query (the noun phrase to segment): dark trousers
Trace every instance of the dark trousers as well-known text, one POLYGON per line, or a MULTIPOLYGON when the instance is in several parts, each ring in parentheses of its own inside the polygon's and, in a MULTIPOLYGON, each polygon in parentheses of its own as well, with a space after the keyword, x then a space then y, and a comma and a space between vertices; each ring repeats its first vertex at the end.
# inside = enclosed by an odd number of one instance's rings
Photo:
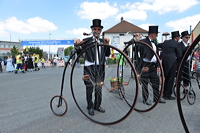
POLYGON ((35 70, 38 70, 38 63, 34 63, 34 66, 35 70))
POLYGON ((170 97, 172 94, 172 89, 174 84, 174 80, 176 75, 177 66, 177 62, 174 62, 170 70, 167 74, 163 74, 165 75, 165 82, 164 86, 163 97, 170 97))
POLYGON ((42 68, 45 68, 45 66, 43 62, 42 64, 42 68))
POLYGON ((157 101, 157 100, 159 96, 159 83, 160 85, 159 77, 157 73, 157 68, 155 64, 156 63, 144 63, 144 67, 148 68, 148 71, 142 70, 142 72, 141 76, 140 81, 142 85, 142 91, 143 101, 146 102, 149 96, 148 85, 149 80, 151 84, 151 85, 153 89, 153 95, 154 99, 152 100, 156 101, 157 101))
POLYGON ((0 72, 2 72, 3 71, 2 66, 0 61, 0 72))
POLYGON ((17 64, 15 71, 15 73, 18 73, 19 68, 22 70, 20 70, 23 74, 24 72, 23 65, 24 64, 21 63, 17 64))
POLYGON ((99 87, 95 87, 92 83, 93 81, 94 83, 98 82, 99 83, 104 81, 105 75, 105 70, 104 72, 105 68, 104 65, 98 65, 96 66, 93 65, 89 66, 84 66, 84 75, 89 75, 89 76, 92 81, 88 80, 84 81, 84 83, 86 86, 86 98, 88 106, 86 107, 89 109, 95 107, 93 108, 97 108, 101 105, 102 97, 102 87, 98 86, 99 87), (92 97, 93 89, 95 92, 95 99, 93 104, 92 97))
POLYGON ((25 66, 26 64, 25 68, 25 71, 27 71, 28 61, 25 61, 25 66))

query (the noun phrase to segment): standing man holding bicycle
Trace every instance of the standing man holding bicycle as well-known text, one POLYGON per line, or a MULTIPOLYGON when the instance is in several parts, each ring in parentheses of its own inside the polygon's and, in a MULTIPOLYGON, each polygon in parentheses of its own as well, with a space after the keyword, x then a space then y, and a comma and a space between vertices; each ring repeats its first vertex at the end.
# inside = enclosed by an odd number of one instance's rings
MULTIPOLYGON (((143 58, 139 60, 143 62, 141 63, 144 64, 140 66, 144 67, 140 69, 142 72, 141 77, 142 89, 143 103, 147 105, 151 105, 151 103, 149 103, 147 99, 148 99, 149 95, 148 88, 148 80, 152 83, 153 93, 153 99, 155 103, 158 99, 159 95, 159 76, 157 75, 157 71, 160 71, 160 68, 157 68, 157 63, 159 62, 155 56, 154 52, 150 51, 150 49, 149 49, 143 45, 138 44, 138 46, 140 54, 144 54, 142 56, 143 58)), ((158 31, 158 26, 149 26, 148 38, 147 36, 145 39, 139 40, 146 43, 157 53, 157 48, 155 44, 155 41, 157 37, 159 32, 158 31)), ((159 102, 162 103, 166 103, 166 101, 165 100, 161 98, 159 102)))
MULTIPOLYGON (((88 114, 90 115, 94 115, 94 110, 96 110, 102 113, 106 112, 105 111, 101 106, 102 96, 102 89, 99 85, 98 87, 94 86, 92 82, 96 82, 96 80, 100 80, 100 82, 103 82, 105 77, 105 57, 110 55, 110 49, 109 49, 105 47, 101 47, 97 46, 97 50, 95 49, 96 47, 95 47, 90 50, 86 51, 85 55, 84 70, 84 75, 89 75, 89 77, 95 77, 95 79, 90 79, 93 81, 88 80, 84 80, 84 84, 86 85, 86 95, 88 114), (92 94, 94 89, 95 91, 95 99, 93 103, 92 99, 92 94), (102 55, 101 54, 101 53, 106 53, 102 55), (101 71, 96 71, 96 69, 99 70, 101 71), (96 56, 96 60, 95 58, 96 56)), ((109 45, 109 40, 108 38, 104 38, 104 40, 100 38, 99 38, 103 28, 103 26, 101 26, 101 20, 99 19, 94 19, 92 20, 93 24, 91 27, 91 28, 93 35, 92 37, 86 38, 82 41, 79 39, 78 38, 75 42, 75 45, 82 43, 84 41, 86 41, 82 47, 82 49, 79 49, 77 53, 78 54, 83 50, 88 47, 92 45, 95 45, 96 41, 98 43, 104 43, 108 45, 109 45)))
MULTIPOLYGON (((187 87, 189 86, 190 78, 190 69, 191 71, 190 67, 191 68, 190 64, 189 59, 185 62, 183 70, 183 77, 182 81, 183 79, 183 84, 185 88, 183 92, 183 93, 187 94, 188 90, 187 87)), ((183 56, 185 52, 186 52, 190 45, 188 42, 190 38, 190 33, 189 35, 188 31, 184 31, 181 33, 181 37, 182 41, 181 40, 180 45, 182 49, 182 54, 183 56)))

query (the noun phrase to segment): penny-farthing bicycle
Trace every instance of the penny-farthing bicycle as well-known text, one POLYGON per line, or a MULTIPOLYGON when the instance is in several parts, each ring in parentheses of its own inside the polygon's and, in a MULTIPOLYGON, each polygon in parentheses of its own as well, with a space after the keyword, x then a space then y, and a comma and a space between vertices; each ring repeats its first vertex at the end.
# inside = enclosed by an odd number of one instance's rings
MULTIPOLYGON (((116 124, 124 120, 132 111, 136 103, 138 91, 138 80, 136 72, 131 62, 127 56, 120 50, 113 46, 102 43, 101 39, 97 36, 95 37, 90 37, 86 39, 87 43, 86 42, 77 47, 77 51, 78 55, 71 69, 70 78, 70 86, 73 98, 78 108, 81 112, 86 117, 93 122, 104 125, 109 125, 116 124), (104 60, 111 54, 107 55, 109 50, 109 53, 112 48, 112 52, 122 54, 125 60, 126 60, 127 66, 124 71, 123 76, 119 76, 118 64, 113 61, 108 61, 104 60), (95 110, 92 116, 88 114, 88 105, 87 101, 92 101, 93 105, 99 104, 106 110, 104 114, 95 110), (118 90, 117 94, 110 93, 110 89, 114 87, 117 86, 119 91, 118 90), (77 62, 82 63, 81 67, 76 67, 77 62), (112 78, 115 78, 115 86, 111 81, 112 78), (131 72, 135 78, 130 79, 131 72), (129 81, 129 84, 124 84, 125 81, 129 81), (120 93, 121 97, 118 97, 120 93), (120 91, 123 89, 125 91, 120 91)), ((50 103, 51 109, 55 115, 64 115, 67 111, 67 106, 66 102, 63 97, 63 85, 65 81, 64 77, 67 65, 64 70, 61 88, 61 94, 53 97, 50 103), (61 112, 56 112, 59 110, 61 112)), ((96 34, 93 31, 92 34, 96 34)))
MULTIPOLYGON (((193 79, 191 78, 192 74, 191 72, 192 62, 191 64, 193 57, 194 59, 194 54, 196 50, 200 49, 199 44, 200 46, 200 34, 199 34, 191 45, 187 50, 185 54, 184 55, 179 68, 176 80, 176 88, 177 101, 178 109, 182 124, 185 130, 185 132, 189 133, 190 132, 195 132, 195 133, 199 132, 199 123, 200 117, 199 113, 200 101, 200 97, 197 97, 200 95, 199 86, 198 82, 194 81, 198 79, 193 79), (193 105, 192 106, 185 102, 185 100, 181 100, 181 94, 182 92, 180 88, 180 85, 183 79, 191 80, 192 85, 192 89, 188 89, 188 93, 192 93, 190 94, 186 94, 188 95, 187 97, 189 101, 187 101, 193 103, 193 105), (184 68, 187 67, 186 63, 187 61, 190 65, 189 66, 189 75, 184 76, 184 68), (195 99, 196 101, 194 105, 194 103, 195 99), (194 93, 195 92, 197 93, 194 93)), ((196 76, 195 78, 197 78, 196 76)))
POLYGON ((153 110, 159 102, 160 98, 161 98, 164 87, 164 75, 163 68, 158 55, 153 49, 153 48, 146 43, 141 41, 136 41, 134 38, 135 35, 131 33, 133 37, 129 42, 124 42, 125 46, 124 50, 123 51, 128 54, 137 72, 137 76, 139 79, 139 91, 138 100, 134 109, 135 111, 142 112, 147 112, 153 110), (156 63, 151 62, 147 62, 147 61, 146 57, 153 57, 156 62, 156 63), (156 70, 157 68, 157 72, 156 74, 156 70))

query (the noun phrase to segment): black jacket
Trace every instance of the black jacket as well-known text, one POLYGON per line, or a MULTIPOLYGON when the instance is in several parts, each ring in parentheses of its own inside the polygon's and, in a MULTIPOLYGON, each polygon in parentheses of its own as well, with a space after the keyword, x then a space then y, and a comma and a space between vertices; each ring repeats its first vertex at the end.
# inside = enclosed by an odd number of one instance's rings
MULTIPOLYGON (((141 49, 143 49, 143 53, 141 54, 143 54, 143 58, 148 58, 146 59, 151 60, 155 54, 154 53, 154 52, 150 51, 152 50, 146 47, 144 46, 146 45, 140 45, 144 48, 141 49)), ((152 44, 148 37, 144 38, 146 39, 139 40, 146 43, 151 47, 153 48, 152 44)), ((157 47, 155 52, 157 53, 158 55, 158 52, 157 47)), ((155 45, 156 47, 156 44, 155 45)))
MULTIPOLYGON (((145 39, 139 40, 141 41, 147 44, 148 45, 146 45, 142 43, 137 43, 133 50, 135 52, 134 59, 136 61, 134 61, 136 68, 137 72, 140 73, 141 73, 143 67, 145 67, 144 64, 145 66, 144 58, 148 59, 150 61, 153 57, 155 54, 156 53, 158 52, 156 47, 156 51, 154 52, 152 51, 153 47, 151 42, 147 36, 145 39), (149 48, 150 47, 152 48, 149 48)), ((159 62, 158 61, 153 63, 157 64, 155 66, 155 67, 159 67, 159 62)))
POLYGON ((182 57, 184 54, 187 50, 189 46, 185 46, 183 42, 182 41, 179 43, 182 51, 182 57))
POLYGON ((169 72, 171 68, 174 63, 178 63, 176 64, 179 65, 182 57, 182 49, 179 43, 180 42, 178 42, 173 39, 169 40, 167 40, 160 44, 159 43, 159 47, 161 47, 162 51, 162 63, 165 75, 167 75, 169 72))

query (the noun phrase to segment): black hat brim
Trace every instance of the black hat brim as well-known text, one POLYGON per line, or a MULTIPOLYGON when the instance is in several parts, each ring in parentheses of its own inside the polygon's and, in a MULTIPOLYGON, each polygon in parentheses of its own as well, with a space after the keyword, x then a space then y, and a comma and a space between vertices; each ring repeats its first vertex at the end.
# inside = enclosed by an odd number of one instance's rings
POLYGON ((103 26, 91 26, 91 28, 96 27, 101 27, 103 30, 103 26))

